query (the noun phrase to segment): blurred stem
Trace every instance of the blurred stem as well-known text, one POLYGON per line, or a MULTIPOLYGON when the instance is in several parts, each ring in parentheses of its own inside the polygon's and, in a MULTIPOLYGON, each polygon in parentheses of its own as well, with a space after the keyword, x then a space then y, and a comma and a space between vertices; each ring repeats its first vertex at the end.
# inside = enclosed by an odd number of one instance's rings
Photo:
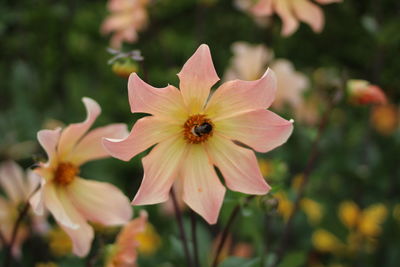
POLYGON ((212 267, 217 267, 219 258, 223 247, 225 242, 226 242, 230 229, 234 222, 242 206, 246 205, 246 204, 256 196, 252 195, 245 198, 245 200, 243 204, 239 203, 235 206, 231 213, 227 223, 224 229, 223 230, 220 241, 218 245, 214 260, 213 261, 212 267))
POLYGON ((1 243, 3 246, 4 248, 7 244, 6 240, 2 232, 0 230, 0 239, 1 243))
POLYGON ((173 188, 171 188, 171 192, 170 192, 172 199, 173 205, 175 212, 176 219, 179 230, 183 248, 188 267, 193 267, 192 262, 190 256, 187 239, 186 236, 183 224, 182 216, 176 197, 175 193, 173 188))
POLYGON ((200 267, 199 261, 198 250, 198 245, 196 227, 196 215, 194 211, 192 209, 191 212, 191 228, 192 236, 193 248, 194 262, 194 266, 196 267, 200 267))
POLYGON ((343 91, 341 90, 339 88, 330 102, 327 109, 324 114, 320 122, 317 135, 312 144, 312 148, 309 156, 307 162, 306 166, 303 172, 303 178, 299 188, 294 202, 294 206, 293 210, 288 219, 285 225, 282 238, 281 243, 277 251, 277 257, 275 262, 272 266, 277 266, 285 254, 288 247, 288 243, 291 233, 294 219, 300 207, 300 202, 304 195, 306 187, 309 181, 310 174, 314 169, 316 161, 319 155, 319 143, 329 121, 333 108, 339 103, 342 98, 343 91))
POLYGON ((28 213, 30 206, 29 201, 29 197, 28 199, 24 205, 24 206, 20 212, 18 217, 13 227, 10 243, 6 246, 6 249, 4 261, 4 267, 8 267, 11 266, 12 258, 12 250, 14 246, 20 225, 25 217, 28 213))

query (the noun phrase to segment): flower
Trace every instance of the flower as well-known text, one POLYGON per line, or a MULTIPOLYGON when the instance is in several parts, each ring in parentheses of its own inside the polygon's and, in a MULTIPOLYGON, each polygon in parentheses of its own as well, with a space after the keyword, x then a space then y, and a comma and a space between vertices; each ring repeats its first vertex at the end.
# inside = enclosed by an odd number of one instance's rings
POLYGON ((385 105, 378 105, 373 108, 370 116, 370 120, 371 124, 376 131, 381 134, 387 136, 392 135, 399 127, 399 119, 400 111, 395 105, 391 104, 385 105))
POLYGON ((49 248, 51 252, 54 256, 61 257, 70 254, 72 251, 72 244, 71 240, 65 231, 64 231, 59 227, 54 227, 48 234, 49 248))
POLYGON ((235 42, 232 46, 233 56, 230 65, 226 71, 224 76, 224 80, 240 79, 247 80, 255 80, 261 78, 264 70, 268 64, 276 75, 277 82, 278 86, 272 108, 281 112, 287 106, 292 108, 297 119, 310 123, 314 123, 317 119, 317 109, 315 104, 309 100, 306 101, 303 96, 309 85, 309 80, 303 73, 296 71, 292 63, 285 59, 274 59, 274 52, 263 45, 254 45, 244 42, 235 42))
MULTIPOLYGON (((281 17, 283 24, 282 30, 281 32, 283 36, 288 36, 292 34, 296 31, 299 26, 299 20, 304 22, 310 25, 314 32, 318 33, 322 31, 324 24, 324 15, 321 9, 316 5, 309 0, 259 0, 258 3, 251 8, 251 12, 257 16, 270 16, 274 13, 281 17)), ((340 2, 343 0, 315 0, 320 4, 327 4, 336 2, 340 2)))
POLYGON ((351 103, 362 105, 371 104, 387 104, 387 99, 384 93, 381 88, 375 85, 370 84, 367 80, 349 80, 347 83, 347 90, 349 95, 349 99, 351 103))
POLYGON ((137 253, 153 254, 160 244, 160 239, 151 224, 148 223, 148 215, 146 211, 140 211, 140 217, 133 220, 124 226, 118 235, 115 243, 111 249, 111 253, 106 260, 106 267, 136 267, 137 253))
POLYGON ((108 34, 114 32, 113 36, 112 36, 110 45, 114 48, 120 48, 123 41, 131 43, 135 42, 138 38, 138 32, 144 29, 147 23, 148 17, 146 7, 150 1, 147 0, 108 0, 108 10, 112 13, 103 23, 101 27, 101 32, 104 34, 108 34))
POLYGON ((208 45, 201 45, 190 59, 186 62, 178 76, 180 80, 180 90, 170 85, 161 89, 155 88, 142 81, 136 73, 131 74, 128 84, 129 100, 132 112, 140 112, 152 114, 137 121, 127 138, 120 140, 104 139, 104 146, 112 156, 127 161, 139 153, 156 144, 150 153, 142 159, 144 170, 144 179, 132 203, 136 205, 156 204, 167 201, 171 187, 174 183, 182 183, 182 198, 189 207, 199 214, 210 224, 216 223, 226 190, 220 181, 213 167, 218 167, 229 189, 249 194, 264 195, 270 190, 259 169, 254 151, 237 144, 241 142, 259 152, 267 152, 283 144, 289 137, 293 128, 292 123, 267 110, 273 101, 276 89, 276 80, 273 72, 269 69, 259 80, 253 81, 234 80, 224 83, 209 98, 211 86, 219 80, 213 65, 208 45))
MULTIPOLYGON (((22 205, 25 205, 29 198, 39 185, 40 179, 37 175, 30 170, 27 170, 25 174, 23 170, 16 162, 10 160, 0 164, 0 186, 3 190, 7 198, 0 197, 0 231, 4 237, 6 242, 10 243, 12 236, 12 232, 22 205)), ((29 227, 26 223, 22 223, 18 231, 12 251, 15 256, 19 256, 22 243, 29 237, 29 227)), ((41 233, 45 232, 48 227, 45 216, 36 216, 32 213, 28 213, 31 225, 36 232, 41 233)))
POLYGON ((312 238, 312 242, 315 248, 320 251, 325 252, 335 253, 343 249, 344 245, 338 238, 331 233, 323 229, 318 229, 313 233, 312 238))
POLYGON ((88 220, 106 225, 115 225, 127 223, 132 215, 132 210, 127 199, 119 189, 109 183, 87 180, 79 177, 80 166, 88 161, 108 157, 101 144, 101 138, 105 136, 113 138, 121 138, 127 135, 126 124, 113 124, 88 131, 101 111, 100 106, 93 100, 89 98, 82 98, 88 114, 84 122, 72 124, 63 129, 59 128, 54 130, 42 130, 37 133, 39 142, 46 152, 48 157, 48 161, 39 165, 34 171, 42 177, 40 190, 31 198, 31 203, 36 213, 41 214, 45 206, 50 211, 58 223, 71 239, 73 244, 73 253, 79 256, 85 256, 89 251, 94 234, 93 229, 87 222, 88 220))

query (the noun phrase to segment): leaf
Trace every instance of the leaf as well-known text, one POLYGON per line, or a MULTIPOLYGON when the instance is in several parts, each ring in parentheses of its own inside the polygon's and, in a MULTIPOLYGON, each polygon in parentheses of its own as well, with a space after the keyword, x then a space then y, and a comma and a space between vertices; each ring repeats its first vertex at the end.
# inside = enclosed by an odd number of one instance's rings
POLYGON ((306 252, 302 251, 294 251, 287 254, 287 255, 282 261, 279 265, 278 267, 295 267, 304 266, 304 262, 306 261, 306 252))
POLYGON ((247 259, 235 257, 229 257, 221 263, 218 267, 258 267, 260 263, 260 259, 259 258, 247 259))

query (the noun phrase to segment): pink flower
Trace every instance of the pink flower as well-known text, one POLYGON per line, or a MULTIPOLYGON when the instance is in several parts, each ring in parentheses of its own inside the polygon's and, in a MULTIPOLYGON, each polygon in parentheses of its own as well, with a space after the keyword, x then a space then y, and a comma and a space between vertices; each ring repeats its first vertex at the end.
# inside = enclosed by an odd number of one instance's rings
POLYGON ((112 252, 110 256, 107 260, 106 267, 136 267, 137 254, 137 249, 139 248, 140 244, 136 239, 137 236, 145 232, 146 228, 148 215, 145 211, 140 211, 140 217, 133 220, 126 224, 118 235, 112 252))
MULTIPOLYGON (((22 205, 26 203, 33 192, 39 186, 40 178, 30 170, 27 170, 26 175, 23 171, 22 168, 13 161, 7 161, 0 164, 0 186, 7 198, 0 197, 0 230, 4 237, 6 242, 10 243, 13 229, 18 216, 19 216, 18 212, 22 205)), ((20 252, 20 247, 29 235, 29 227, 24 222, 18 230, 15 242, 12 251, 15 256, 19 256, 20 252)), ((35 231, 40 233, 46 231, 48 227, 46 220, 46 216, 36 216, 30 213, 29 214, 30 220, 35 231)))
MULTIPOLYGON (((275 13, 280 16, 283 22, 282 35, 288 36, 294 33, 297 29, 299 25, 299 20, 309 24, 313 31, 318 33, 322 31, 324 24, 324 15, 321 9, 317 5, 313 3, 309 0, 259 0, 257 4, 250 10, 254 15, 261 16, 269 16, 275 13)), ((314 0, 321 4, 327 4, 336 2, 340 2, 343 0, 314 0)))
POLYGON ((351 102, 357 104, 363 105, 370 104, 386 104, 387 100, 386 96, 380 87, 371 84, 367 81, 363 80, 349 80, 347 83, 347 89, 351 102))
POLYGON ((118 49, 124 41, 130 43, 135 42, 138 38, 138 34, 137 32, 144 29, 147 23, 148 17, 146 7, 149 1, 147 0, 109 0, 108 5, 108 10, 112 13, 103 23, 101 27, 101 32, 104 34, 108 34, 114 32, 113 36, 111 39, 111 47, 118 49))
POLYGON ((232 190, 250 194, 266 194, 271 188, 265 181, 260 171, 253 151, 238 144, 238 142, 248 146, 259 152, 267 152, 286 142, 292 131, 292 123, 267 110, 273 101, 276 89, 275 75, 269 69, 259 80, 253 81, 236 80, 224 83, 210 97, 210 89, 219 79, 215 71, 208 46, 202 44, 190 59, 186 62, 178 76, 180 80, 180 90, 170 85, 161 89, 150 86, 140 79, 136 73, 131 74, 128 84, 129 101, 132 113, 139 112, 152 114, 137 121, 127 138, 120 140, 104 139, 104 145, 112 156, 127 161, 139 153, 156 144, 150 153, 142 159, 144 170, 144 179, 132 203, 137 206, 165 202, 168 198, 172 183, 181 183, 183 200, 192 209, 201 215, 210 224, 216 223, 225 193, 225 189, 214 170, 214 166, 218 167, 224 178, 227 186, 232 190))
POLYGON ((64 129, 59 128, 55 130, 43 130, 38 132, 38 140, 48 155, 48 162, 40 164, 40 167, 34 170, 42 177, 40 190, 31 198, 31 203, 36 213, 42 213, 45 206, 50 211, 56 220, 73 241, 73 253, 79 256, 85 256, 89 251, 94 234, 92 227, 88 224, 87 220, 106 225, 115 225, 127 223, 132 215, 132 210, 129 204, 129 200, 114 186, 108 183, 87 180, 79 177, 80 166, 89 161, 108 157, 101 144, 101 137, 122 138, 127 135, 126 124, 112 124, 87 132, 101 111, 100 106, 93 100, 89 98, 82 98, 88 114, 84 122, 72 124, 64 129))

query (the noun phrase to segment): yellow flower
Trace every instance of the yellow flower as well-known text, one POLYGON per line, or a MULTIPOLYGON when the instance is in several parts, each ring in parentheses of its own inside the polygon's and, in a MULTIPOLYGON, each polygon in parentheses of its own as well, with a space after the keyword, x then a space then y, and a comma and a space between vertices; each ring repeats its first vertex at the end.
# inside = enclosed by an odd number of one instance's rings
POLYGON ((304 175, 302 174, 297 174, 292 180, 292 185, 291 183, 292 188, 296 190, 297 191, 299 190, 304 180, 304 175))
POLYGON ((309 223, 314 225, 319 223, 321 220, 323 213, 323 207, 317 202, 313 200, 308 198, 305 198, 301 200, 300 205, 302 209, 305 213, 307 216, 309 223))
POLYGON ((339 209, 339 217, 343 224, 350 229, 354 228, 357 224, 358 219, 360 215, 360 210, 359 208, 354 202, 350 201, 345 201, 340 204, 339 209))
POLYGON ((381 225, 386 218, 388 212, 386 207, 382 204, 375 204, 370 206, 363 211, 360 219, 359 230, 362 234, 368 237, 374 237, 378 236, 381 232, 381 225))
POLYGON ((264 177, 264 178, 270 176, 273 171, 273 166, 272 162, 266 159, 260 158, 262 159, 258 159, 258 163, 262 174, 264 177))
POLYGON ((312 238, 312 242, 315 248, 320 251, 324 252, 328 252, 335 253, 340 251, 343 247, 344 246, 342 242, 335 236, 331 233, 323 229, 318 229, 313 233, 312 238))
POLYGON ((143 232, 137 234, 135 239, 138 241, 139 245, 137 249, 138 249, 139 253, 146 255, 152 255, 159 247, 161 243, 161 240, 159 236, 152 225, 149 223, 147 223, 143 232))
POLYGON ((58 257, 61 257, 71 253, 72 251, 72 242, 68 235, 61 229, 61 228, 57 227, 50 231, 48 236, 49 242, 49 247, 52 254, 58 257))
POLYGON ((285 221, 287 221, 289 218, 293 210, 293 203, 287 198, 286 194, 282 192, 277 192, 279 193, 275 194, 275 198, 279 201, 278 209, 278 213, 282 215, 285 221))

